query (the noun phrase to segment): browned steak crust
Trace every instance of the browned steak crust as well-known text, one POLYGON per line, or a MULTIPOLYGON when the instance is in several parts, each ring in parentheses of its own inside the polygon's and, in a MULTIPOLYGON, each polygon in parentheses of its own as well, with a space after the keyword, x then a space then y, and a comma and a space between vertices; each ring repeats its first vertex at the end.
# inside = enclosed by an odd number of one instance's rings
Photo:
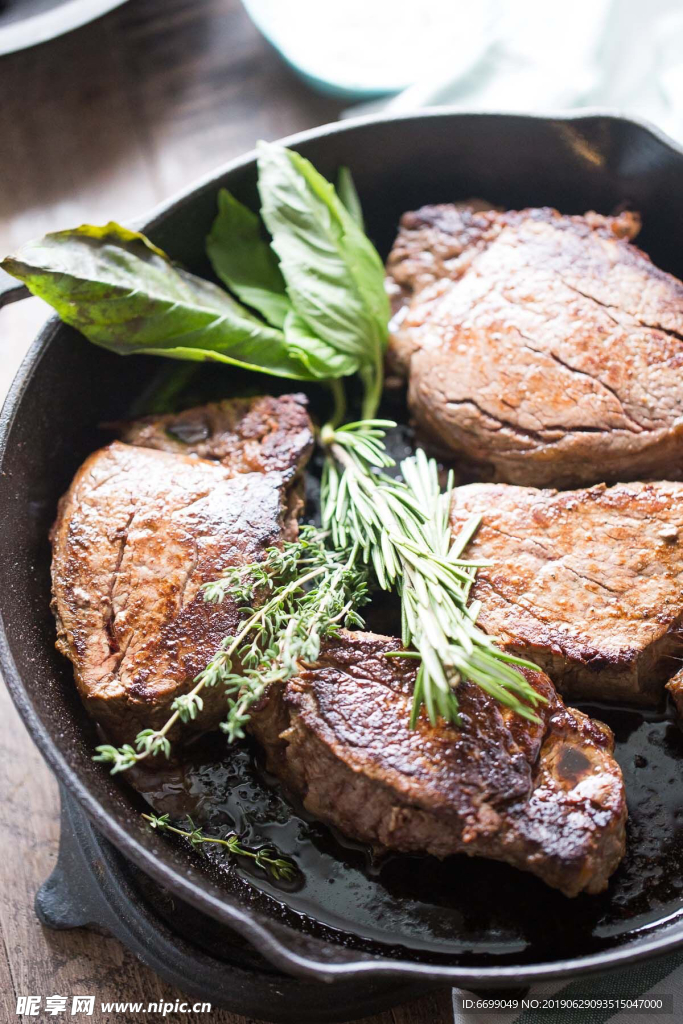
POLYGON ((623 855, 626 806, 621 771, 612 756, 613 738, 609 728, 562 704, 545 674, 527 672, 527 678, 549 701, 540 707, 541 724, 535 725, 513 715, 471 683, 460 685, 461 726, 431 725, 423 713, 415 731, 408 726, 414 679, 413 663, 385 658, 385 653, 398 648, 398 641, 371 634, 347 633, 325 647, 318 665, 308 669, 272 697, 251 726, 269 754, 269 765, 315 816, 340 828, 346 835, 392 850, 431 853, 441 858, 457 852, 500 860, 531 872, 568 895, 601 892, 623 855))
POLYGON ((671 695, 680 718, 683 719, 683 669, 675 673, 666 685, 671 695))
POLYGON ((683 483, 630 483, 565 492, 491 484, 477 484, 456 489, 452 510, 454 532, 474 513, 482 513, 482 525, 466 552, 467 557, 492 559, 493 565, 479 570, 472 596, 483 603, 478 623, 511 649, 528 657, 549 674, 563 695, 653 703, 661 696, 664 681, 674 672, 681 649, 680 628, 683 615, 683 483))
POLYGON ((299 473, 308 460, 313 446, 313 432, 307 409, 307 401, 304 395, 292 394, 278 397, 264 396, 248 399, 231 399, 190 409, 180 413, 145 418, 127 425, 122 434, 122 440, 134 445, 219 461, 231 475, 248 472, 278 471, 288 478, 299 473))
MULTIPOLYGON (((239 615, 229 599, 219 606, 207 606, 199 589, 228 566, 259 559, 267 546, 281 542, 286 488, 279 473, 246 473, 236 476, 215 462, 115 443, 91 455, 79 470, 61 503, 53 532, 53 608, 57 619, 58 649, 73 662, 78 689, 90 713, 116 741, 132 741, 140 729, 163 725, 174 697, 191 689, 194 678, 206 665, 224 637, 234 631, 239 615)), ((211 728, 224 711, 224 696, 216 690, 207 690, 201 728, 211 728)))
POLYGON ((397 311, 392 328, 393 360, 409 377, 409 403, 419 425, 428 436, 501 480, 513 483, 567 487, 604 481, 683 477, 683 284, 657 268, 630 240, 638 228, 637 217, 563 216, 548 208, 505 213, 439 205, 405 215, 387 269, 397 311))

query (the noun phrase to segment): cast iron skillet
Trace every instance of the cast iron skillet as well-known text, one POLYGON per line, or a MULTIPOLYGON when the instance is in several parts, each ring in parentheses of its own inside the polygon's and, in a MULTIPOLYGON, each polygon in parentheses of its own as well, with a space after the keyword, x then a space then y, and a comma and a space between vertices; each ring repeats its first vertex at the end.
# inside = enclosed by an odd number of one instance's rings
MULTIPOLYGON (((97 826, 130 860, 179 898, 240 933, 282 970, 320 980, 363 975, 482 988, 605 970, 683 945, 683 905, 678 893, 654 903, 642 928, 621 920, 607 945, 577 949, 569 956, 550 955, 552 934, 589 904, 568 901, 502 866, 477 868, 462 858, 453 862, 453 880, 472 877, 480 887, 480 913, 495 907, 504 886, 530 886, 524 912, 542 938, 522 955, 502 931, 489 936, 502 955, 461 956, 453 933, 453 952, 435 956, 421 954, 399 928, 389 944, 368 940, 362 928, 317 932, 288 912, 286 894, 268 909, 250 899, 248 886, 227 893, 186 855, 141 824, 136 795, 91 761, 95 734, 77 699, 69 664, 54 651, 54 626, 49 609, 49 530, 58 500, 83 458, 103 441, 96 424, 122 416, 159 368, 159 361, 143 358, 123 359, 86 343, 77 333, 52 319, 34 343, 11 389, 0 422, 0 513, 3 525, 0 552, 0 663, 16 705, 47 762, 97 826)), ((434 111, 408 116, 371 118, 316 129, 287 140, 330 178, 341 164, 351 166, 363 201, 369 232, 383 254, 389 249, 401 212, 428 203, 480 196, 510 208, 551 205, 565 212, 611 211, 625 202, 643 213, 642 245, 657 264, 683 278, 683 151, 649 126, 604 113, 540 117, 434 111)), ((230 163, 153 214, 144 227, 154 241, 195 272, 209 274, 202 244, 214 216, 216 190, 226 184, 244 202, 256 204, 254 155, 230 163)), ((623 736, 644 735, 648 741, 681 753, 674 727, 657 718, 634 719, 620 718, 623 736)), ((674 844, 673 860, 661 864, 662 873, 678 872, 680 861, 674 844)), ((441 885, 449 885, 442 868, 441 885)))

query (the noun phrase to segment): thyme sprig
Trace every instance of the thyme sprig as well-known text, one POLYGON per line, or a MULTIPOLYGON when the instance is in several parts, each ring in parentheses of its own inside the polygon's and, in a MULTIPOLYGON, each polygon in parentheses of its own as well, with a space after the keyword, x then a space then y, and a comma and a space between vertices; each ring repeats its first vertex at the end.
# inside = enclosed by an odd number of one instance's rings
POLYGON ((202 828, 196 826, 188 815, 189 831, 172 825, 168 814, 158 815, 142 813, 142 817, 149 823, 150 828, 163 832, 169 832, 186 839, 196 848, 205 844, 215 844, 227 848, 231 855, 253 859, 255 864, 277 881, 293 881, 299 876, 299 870, 293 861, 277 855, 278 851, 272 846, 268 845, 254 851, 244 846, 236 833, 231 833, 224 837, 205 836, 202 828))
POLYGON ((368 601, 367 571, 360 561, 358 545, 336 549, 329 546, 326 533, 313 527, 303 526, 298 541, 269 550, 266 562, 231 568, 218 580, 206 587, 205 599, 215 604, 228 596, 250 603, 265 590, 273 594, 268 603, 269 611, 261 620, 239 652, 242 673, 233 673, 231 665, 225 663, 219 650, 202 674, 209 674, 212 686, 222 682, 228 696, 228 715, 220 726, 231 742, 244 736, 244 725, 249 721, 251 708, 260 701, 271 684, 288 680, 298 672, 302 663, 312 664, 317 661, 323 639, 336 635, 341 625, 362 627, 363 621, 356 610, 368 601))
POLYGON ((479 517, 471 517, 454 540, 451 535, 449 516, 454 481, 450 476, 445 491, 440 488, 436 461, 428 459, 422 450, 400 464, 401 481, 385 473, 395 463, 384 447, 385 431, 395 424, 382 420, 369 420, 323 430, 322 439, 328 450, 322 482, 322 520, 337 546, 358 545, 364 561, 372 565, 379 585, 385 590, 398 589, 401 596, 403 646, 408 650, 396 654, 420 657, 410 724, 414 726, 423 703, 433 724, 439 715, 451 723, 458 720, 457 686, 461 679, 469 680, 524 718, 537 721, 533 708, 543 699, 514 666, 535 669, 531 663, 502 651, 476 624, 479 604, 467 605, 477 569, 491 563, 462 559, 462 553, 479 525, 479 517))
POLYGON ((204 600, 210 604, 220 603, 228 596, 236 603, 243 618, 235 636, 226 636, 204 670, 194 680, 193 690, 173 700, 170 717, 159 730, 145 729, 136 736, 135 745, 99 745, 95 760, 111 765, 112 775, 125 770, 148 757, 158 754, 170 757, 171 745, 168 734, 176 723, 193 721, 203 708, 202 690, 221 686, 226 696, 227 714, 220 726, 231 742, 244 736, 244 728, 250 717, 250 709, 262 698, 270 685, 293 677, 301 662, 315 663, 323 639, 335 635, 341 625, 362 627, 363 621, 356 610, 368 600, 367 572, 359 556, 357 543, 339 548, 331 547, 326 532, 304 525, 297 541, 267 549, 264 561, 228 568, 220 578, 204 586, 204 600))

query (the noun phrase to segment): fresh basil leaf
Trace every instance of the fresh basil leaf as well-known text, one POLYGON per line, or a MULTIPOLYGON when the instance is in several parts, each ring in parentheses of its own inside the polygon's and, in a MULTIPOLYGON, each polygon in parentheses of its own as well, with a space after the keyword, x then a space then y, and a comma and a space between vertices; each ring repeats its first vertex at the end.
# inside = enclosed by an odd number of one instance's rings
POLYGON ((357 362, 354 357, 339 351, 312 333, 308 325, 294 310, 290 310, 285 319, 283 328, 288 349, 291 355, 298 357, 305 366, 310 376, 320 379, 335 379, 355 373, 357 369, 357 362))
POLYGON ((258 156, 259 182, 263 218, 271 234, 289 296, 296 312, 307 324, 311 332, 338 352, 351 357, 359 369, 362 365, 381 367, 381 356, 388 339, 389 306, 384 286, 384 268, 376 251, 337 196, 333 187, 301 155, 275 145, 260 143, 258 156))
POLYGON ((273 248, 262 238, 259 218, 225 189, 221 189, 218 195, 218 214, 206 242, 207 252, 215 272, 225 285, 247 305, 259 311, 272 326, 282 327, 291 305, 285 291, 285 284, 273 248))
POLYGON ((347 210, 357 224, 361 231, 365 232, 364 218, 360 201, 351 172, 347 166, 341 166, 338 172, 336 187, 337 194, 347 210))
POLYGON ((91 341, 121 354, 146 353, 181 359, 217 361, 292 379, 312 379, 302 360, 289 354, 283 332, 263 323, 220 288, 175 266, 165 253, 140 234, 111 223, 103 227, 85 225, 76 229, 50 234, 23 247, 16 256, 5 259, 1 265, 9 273, 23 281, 32 293, 47 301, 65 322, 77 328, 91 341))

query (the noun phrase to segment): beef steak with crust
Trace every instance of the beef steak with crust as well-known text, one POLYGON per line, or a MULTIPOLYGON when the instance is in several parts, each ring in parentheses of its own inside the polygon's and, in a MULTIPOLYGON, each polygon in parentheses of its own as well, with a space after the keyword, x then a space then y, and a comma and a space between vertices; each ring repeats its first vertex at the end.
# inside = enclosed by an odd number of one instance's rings
POLYGON ((391 348, 394 365, 408 377, 410 409, 424 434, 497 480, 526 485, 567 487, 632 479, 683 479, 683 283, 658 268, 631 242, 640 223, 634 214, 565 216, 550 208, 504 212, 461 205, 430 206, 405 215, 387 265, 389 287, 394 299, 391 348))
POLYGON ((472 595, 483 603, 478 622, 487 633, 499 637, 508 649, 526 656, 549 674, 564 696, 653 703, 661 697, 664 682, 676 669, 681 651, 681 624, 683 617, 683 483, 633 483, 562 492, 497 484, 477 484, 456 488, 450 517, 455 533, 472 514, 482 514, 482 523, 464 556, 472 559, 489 558, 493 564, 478 571, 472 595))
MULTIPOLYGON (((73 662, 77 687, 88 711, 116 742, 132 742, 140 729, 160 727, 168 717, 173 699, 189 690, 226 635, 233 633, 240 618, 234 603, 227 599, 217 607, 205 604, 200 588, 229 566, 261 559, 266 547, 280 543, 285 535, 297 531, 296 519, 287 521, 288 488, 280 472, 234 474, 216 462, 116 442, 90 456, 78 471, 67 494, 62 498, 52 536, 53 609, 57 620, 57 648, 73 662)), ((201 729, 214 727, 225 712, 225 697, 216 689, 205 691, 201 729)))
POLYGON ((268 753, 269 767, 301 798, 308 812, 340 829, 344 834, 388 850, 431 853, 441 858, 458 852, 499 860, 532 873, 569 896, 602 892, 624 853, 626 806, 621 770, 612 756, 613 738, 609 728, 564 705, 544 673, 524 673, 549 703, 539 705, 540 724, 530 723, 501 706, 474 684, 460 684, 461 725, 430 724, 423 711, 415 730, 408 728, 415 674, 414 663, 385 657, 400 646, 398 641, 368 633, 344 633, 324 647, 318 665, 307 668, 295 679, 272 690, 262 710, 253 718, 251 728, 268 753))

